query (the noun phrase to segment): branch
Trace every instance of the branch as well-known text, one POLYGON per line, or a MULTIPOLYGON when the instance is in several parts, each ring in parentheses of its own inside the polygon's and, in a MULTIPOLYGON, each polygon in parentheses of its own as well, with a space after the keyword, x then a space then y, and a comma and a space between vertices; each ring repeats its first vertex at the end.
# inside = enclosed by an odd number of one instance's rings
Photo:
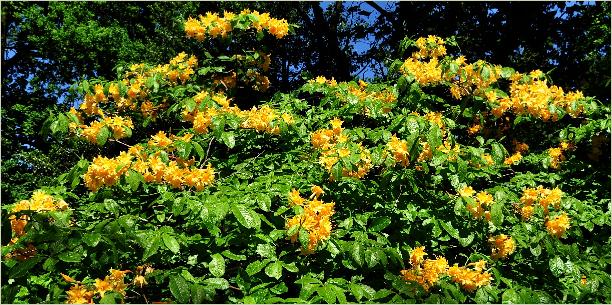
POLYGON ((369 0, 371 1, 366 1, 364 2, 377 11, 383 16, 390 22, 393 24, 396 22, 396 19, 393 14, 392 14, 384 9, 380 6, 379 6, 377 2, 373 1, 369 0))

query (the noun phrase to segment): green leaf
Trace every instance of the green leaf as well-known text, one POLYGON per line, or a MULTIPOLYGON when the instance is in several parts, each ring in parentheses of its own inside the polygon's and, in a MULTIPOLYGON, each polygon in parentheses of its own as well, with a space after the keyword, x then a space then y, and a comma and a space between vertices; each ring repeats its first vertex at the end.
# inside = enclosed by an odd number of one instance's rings
POLYGON ((377 232, 382 230, 386 228, 390 223, 391 225, 391 220, 390 218, 385 216, 386 217, 380 217, 375 219, 370 226, 369 230, 373 232, 377 232))
POLYGON ((361 244, 357 242, 355 242, 352 247, 351 253, 351 257, 359 266, 363 266, 364 261, 363 258, 363 248, 361 244))
POLYGON ((17 262, 16 265, 11 268, 9 274, 8 273, 8 278, 18 278, 28 274, 30 273, 28 271, 38 264, 43 258, 44 257, 39 256, 35 256, 31 258, 22 262, 17 262))
POLYGON ((245 206, 241 204, 233 204, 231 207, 231 211, 236 218, 240 224, 246 228, 260 228, 260 220, 257 214, 253 211, 249 209, 245 206))
POLYGON ((217 253, 212 255, 212 261, 210 262, 208 267, 211 273, 212 274, 216 277, 222 277, 225 273, 225 260, 222 255, 217 253))
POLYGON ((283 265, 286 270, 290 272, 295 273, 299 271, 298 267, 296 266, 295 262, 293 262, 289 264, 284 263, 284 265, 283 265))
POLYGON ((228 250, 224 250, 221 254, 228 258, 229 259, 233 260, 240 261, 246 260, 247 257, 245 255, 241 255, 235 254, 228 250))
POLYGON ((278 261, 275 261, 267 266, 265 269, 265 273, 269 276, 278 280, 282 275, 282 266, 283 268, 282 262, 278 261))
POLYGON ((193 148, 200 159, 201 160, 205 158, 205 153, 201 145, 197 142, 196 141, 192 141, 192 144, 193 148))
POLYGON ((222 132, 221 139, 222 141, 227 147, 231 149, 232 148, 235 146, 235 137, 233 132, 224 132, 223 134, 222 132))
POLYGON ((557 277, 561 276, 564 272, 565 268, 565 265, 563 261, 560 257, 556 256, 555 257, 549 260, 549 267, 554 276, 557 277))
POLYGON ((191 286, 191 295, 193 304, 200 304, 209 302, 213 300, 216 294, 214 288, 202 286, 203 285, 194 284, 192 285, 191 286))
POLYGON ((267 260, 259 261, 255 261, 251 263, 246 267, 246 271, 249 276, 253 276, 253 275, 258 273, 268 264, 270 260, 266 259, 267 260))
POLYGON ((537 245, 537 246, 530 248, 530 252, 536 257, 537 257, 541 254, 542 248, 540 245, 537 245))
POLYGON ((179 244, 175 238, 169 234, 163 234, 162 237, 163 242, 167 249, 173 252, 174 253, 179 253, 180 249, 180 248, 179 244))
POLYGON ((103 146, 107 141, 111 134, 109 128, 105 126, 101 128, 96 138, 97 143, 99 146, 103 146))
POLYGON ((318 288, 317 291, 318 295, 322 297, 328 304, 332 304, 335 303, 336 299, 336 294, 333 288, 331 286, 333 285, 326 285, 318 288))
POLYGON ((256 197, 257 202, 259 206, 263 211, 268 212, 270 211, 271 203, 271 199, 268 195, 260 193, 256 197))
POLYGON ((380 261, 380 253, 379 253, 374 249, 367 249, 365 252, 365 261, 370 269, 377 265, 380 261))
POLYGON ((498 143, 493 143, 492 146, 492 157, 496 163, 499 163, 503 161, 504 157, 504 150, 502 145, 498 143))
POLYGON ((101 234, 96 232, 92 233, 87 233, 83 235, 83 240, 85 243, 86 244, 91 247, 95 247, 99 242, 101 239, 101 234))
POLYGON ((350 283, 349 285, 349 289, 358 302, 364 297, 365 293, 364 289, 358 284, 350 283))
POLYGON ((503 210, 503 205, 500 203, 496 202, 492 204, 491 211, 491 220, 493 224, 497 227, 500 227, 502 224, 504 219, 503 210))
POLYGON ((514 74, 514 69, 509 67, 503 67, 501 71, 501 77, 504 78, 508 78, 514 74))
POLYGON ((142 260, 144 261, 148 258, 157 253, 161 243, 159 234, 152 233, 155 235, 153 236, 149 236, 143 240, 141 244, 144 248, 144 251, 142 260))
POLYGON ((125 177, 126 180, 130 186, 130 187, 133 192, 137 190, 139 185, 141 181, 145 181, 142 175, 136 171, 131 169, 129 169, 125 177))
POLYGON ((188 303, 190 299, 190 289, 189 285, 185 279, 179 275, 171 275, 170 278, 169 287, 172 294, 176 299, 180 303, 188 303))
POLYGON ((225 290, 229 288, 229 283, 226 279, 222 278, 209 278, 205 280, 202 282, 208 285, 206 286, 216 289, 225 290))
POLYGON ((179 141, 175 143, 176 151, 179 157, 186 160, 187 159, 189 158, 191 152, 192 146, 191 144, 192 143, 179 141))
POLYGON ((474 239, 474 235, 475 234, 471 233, 466 237, 464 238, 460 237, 459 240, 460 243, 462 247, 466 247, 470 245, 474 239))
POLYGON ((58 256, 59 259, 65 262, 80 262, 82 259, 82 255, 78 253, 71 251, 67 252, 64 252, 59 255, 58 256))
POLYGON ((523 303, 518 293, 513 289, 507 289, 502 295, 502 304, 518 304, 523 303))
POLYGON ((310 235, 305 229, 301 228, 299 232, 298 239, 303 249, 307 249, 310 241, 310 235))
POLYGON ((276 249, 273 245, 267 244, 258 244, 257 247, 256 253, 265 258, 269 258, 271 259, 276 258, 276 249))
POLYGON ((448 232, 450 236, 456 239, 458 239, 460 238, 459 231, 453 227, 452 223, 450 221, 444 222, 446 221, 439 221, 440 224, 446 232, 448 232))
POLYGON ((118 304, 120 303, 119 300, 122 300, 122 295, 119 294, 119 293, 112 291, 109 291, 105 292, 103 297, 100 299, 99 303, 102 304, 118 304))

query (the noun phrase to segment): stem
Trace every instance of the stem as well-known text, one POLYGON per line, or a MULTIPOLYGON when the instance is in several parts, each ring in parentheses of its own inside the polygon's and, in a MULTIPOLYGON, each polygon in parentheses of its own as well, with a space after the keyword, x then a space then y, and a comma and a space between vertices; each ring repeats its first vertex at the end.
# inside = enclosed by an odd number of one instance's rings
POLYGON ((117 142, 118 143, 124 145, 124 146, 129 147, 131 148, 132 146, 122 142, 116 139, 109 139, 109 141, 117 142))
POLYGON ((207 161, 209 157, 209 153, 211 145, 214 139, 214 138, 213 136, 209 142, 208 148, 207 149, 206 156, 204 162, 205 164, 206 162, 207 161))

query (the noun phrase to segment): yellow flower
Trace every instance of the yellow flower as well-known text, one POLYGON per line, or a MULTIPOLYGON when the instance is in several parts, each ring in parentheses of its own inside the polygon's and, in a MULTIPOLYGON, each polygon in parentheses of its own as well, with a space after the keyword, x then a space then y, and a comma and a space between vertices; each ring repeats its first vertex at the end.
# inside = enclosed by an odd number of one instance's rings
POLYGON ((424 246, 419 246, 421 247, 417 247, 411 252, 410 257, 411 264, 414 266, 416 266, 421 265, 419 264, 423 262, 424 255, 425 256, 428 254, 424 252, 425 248, 424 246))
POLYGON ((482 129, 482 126, 478 124, 475 124, 468 128, 468 133, 469 135, 473 135, 475 134, 482 129))
POLYGON ((451 276, 452 281, 458 283, 465 289, 470 292, 474 292, 477 288, 488 285, 492 279, 492 276, 487 272, 481 272, 484 268, 484 260, 476 266, 475 270, 471 270, 465 267, 460 267, 456 264, 448 269, 448 275, 451 276))
POLYGON ((88 304, 92 303, 93 292, 89 291, 83 286, 79 284, 75 285, 74 285, 67 291, 67 295, 68 297, 66 303, 71 304, 88 304))
POLYGON ((460 196, 465 197, 470 197, 475 193, 474 189, 470 186, 467 186, 463 188, 459 191, 460 196))
POLYGON ((137 275, 134 279, 134 285, 139 286, 141 288, 147 284, 148 284, 144 276, 140 275, 137 275))
POLYGON ((346 148, 342 148, 338 150, 338 154, 341 158, 348 157, 350 154, 350 150, 346 148))
POLYGON ((311 188, 312 195, 317 198, 321 196, 324 192, 322 188, 320 186, 314 185, 311 188))
POLYGON ((339 134, 342 132, 342 127, 343 121, 337 118, 334 118, 334 119, 330 121, 330 123, 334 132, 334 134, 338 135, 339 134))
POLYGON ((296 205, 301 206, 305 200, 305 199, 301 197, 299 191, 295 190, 297 189, 292 189, 292 190, 289 194, 289 201, 291 206, 296 205))
POLYGON ((504 164, 509 165, 515 164, 522 159, 522 156, 520 152, 516 152, 516 153, 509 157, 504 160, 504 164))
POLYGON ((493 202, 493 196, 487 192, 485 191, 481 191, 483 192, 479 192, 476 196, 476 199, 480 204, 489 205, 493 202))
POLYGON ((557 216, 552 219, 549 219, 545 224, 546 228, 549 233, 550 234, 559 238, 570 228, 570 219, 565 212, 562 214, 557 216))
POLYGON ((95 292, 99 294, 103 297, 106 291, 108 291, 112 290, 112 286, 108 281, 104 280, 96 279, 95 284, 96 289, 95 292))
POLYGON ((516 248, 516 244, 514 240, 511 236, 507 236, 503 234, 488 238, 492 248, 492 252, 491 257, 495 259, 502 259, 506 257, 514 252, 516 248))
POLYGON ((64 280, 65 281, 69 283, 75 282, 75 280, 69 276, 62 273, 60 273, 60 274, 64 280))
POLYGON ((294 123, 294 120, 290 113, 283 113, 281 116, 281 117, 286 124, 290 125, 294 123))

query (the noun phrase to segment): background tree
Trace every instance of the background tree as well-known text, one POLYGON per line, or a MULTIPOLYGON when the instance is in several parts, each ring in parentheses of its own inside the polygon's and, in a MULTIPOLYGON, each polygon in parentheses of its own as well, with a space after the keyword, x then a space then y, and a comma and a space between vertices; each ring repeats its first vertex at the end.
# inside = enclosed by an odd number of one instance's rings
POLYGON ((604 101, 609 101, 610 83, 610 4, 606 2, 569 5, 563 2, 531 2, 441 3, 400 1, 380 4, 376 2, 355 3, 349 2, 324 3, 310 2, 271 3, 161 2, 35 2, 2 2, 2 199, 7 202, 13 202, 37 186, 49 183, 49 178, 67 170, 81 154, 94 155, 97 148, 67 140, 51 143, 39 132, 49 113, 64 110, 76 102, 67 89, 71 84, 88 77, 100 76, 109 79, 115 76, 115 63, 122 65, 135 62, 165 62, 180 50, 196 54, 207 47, 185 39, 181 23, 186 17, 207 11, 240 10, 245 7, 265 11, 298 25, 297 33, 270 48, 274 61, 271 68, 272 88, 286 91, 302 85, 302 74, 334 76, 340 80, 347 80, 355 76, 385 77, 388 60, 399 57, 398 43, 406 36, 415 37, 424 35, 455 36, 462 46, 470 46, 461 51, 470 60, 482 58, 491 62, 527 71, 538 68, 548 71, 557 84, 566 88, 579 89, 604 101))

